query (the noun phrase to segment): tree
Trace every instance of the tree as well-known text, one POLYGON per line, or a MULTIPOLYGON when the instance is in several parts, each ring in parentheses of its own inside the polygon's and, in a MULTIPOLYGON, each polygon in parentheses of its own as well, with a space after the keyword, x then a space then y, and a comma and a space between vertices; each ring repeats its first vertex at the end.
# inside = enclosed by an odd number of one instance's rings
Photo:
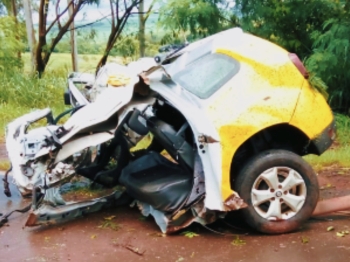
POLYGON ((336 1, 330 0, 261 0, 257 1, 245 0, 236 0, 235 12, 240 19, 240 24, 245 30, 276 43, 284 47, 288 50, 298 54, 302 59, 312 54, 312 46, 314 41, 311 36, 312 31, 322 30, 323 22, 333 17, 337 14, 336 5, 336 1))
POLYGON ((55 9, 56 17, 52 22, 48 23, 47 17, 49 9, 49 5, 50 1, 44 0, 40 0, 39 8, 38 12, 39 16, 38 33, 38 42, 36 50, 36 70, 40 77, 44 71, 52 53, 59 42, 68 30, 73 21, 77 14, 85 5, 94 4, 98 4, 100 0, 69 0, 65 8, 61 12, 59 9, 61 2, 60 0, 56 0, 55 9), (53 28, 57 28, 57 32, 51 34, 50 37, 52 37, 51 41, 48 43, 47 37, 53 28), (71 15, 68 15, 68 9, 72 7, 72 11, 71 15), (64 20, 64 22, 62 18, 63 16, 67 16, 64 20))
POLYGON ((323 89, 327 88, 328 95, 328 101, 334 110, 350 113, 350 74, 347 69, 350 65, 349 55, 350 41, 349 37, 350 33, 350 0, 263 0, 259 1, 241 0, 236 0, 235 13, 240 17, 239 21, 244 29, 259 36, 270 40, 282 46, 291 52, 297 53, 305 62, 306 66, 310 73, 310 83, 319 89, 323 89))
POLYGON ((22 68, 22 62, 20 57, 18 57, 18 53, 24 50, 24 45, 20 39, 23 35, 23 31, 21 27, 17 27, 15 19, 11 16, 7 16, 3 17, 0 17, 0 44, 1 42, 0 49, 0 71, 14 70, 16 68, 22 68))
POLYGON ((109 36, 105 47, 104 52, 96 68, 96 73, 107 61, 107 59, 117 40, 120 36, 130 15, 134 14, 138 14, 138 12, 134 10, 140 3, 143 0, 130 0, 118 1, 110 0, 111 20, 111 28, 109 36))
POLYGON ((147 11, 145 12, 144 8, 144 4, 145 0, 142 0, 139 5, 139 35, 138 33, 139 41, 139 47, 140 57, 144 57, 145 55, 146 44, 145 41, 145 30, 146 22, 151 14, 153 7, 155 3, 155 0, 152 0, 152 1, 147 11))
POLYGON ((350 50, 350 1, 341 1, 334 6, 338 14, 324 22, 321 29, 311 33, 311 39, 314 41, 312 47, 314 52, 306 61, 307 68, 313 73, 321 77, 328 87, 329 98, 329 102, 334 110, 346 113, 350 113, 350 74, 348 68, 350 68, 350 62, 349 58, 350 50))
POLYGON ((32 14, 30 0, 23 0, 23 6, 25 17, 26 28, 28 45, 29 45, 29 49, 31 56, 31 65, 32 65, 31 70, 32 72, 35 68, 35 64, 36 66, 35 59, 35 46, 36 44, 34 26, 33 28, 32 14))
POLYGON ((13 15, 13 7, 12 0, 1 0, 0 3, 0 15, 13 15))
MULTIPOLYGON (((18 6, 20 6, 20 4, 15 0, 1 0, 0 3, 0 15, 7 15, 13 17, 13 18, 15 22, 15 26, 14 30, 15 32, 19 32, 21 29, 20 30, 21 25, 18 20, 17 15, 18 17, 18 6)), ((21 59, 21 52, 17 52, 18 59, 21 59)), ((19 34, 16 35, 17 39, 20 40, 20 38, 19 34)))
POLYGON ((163 27, 171 30, 175 36, 187 33, 187 32, 191 33, 193 38, 202 37, 216 33, 230 27, 236 26, 234 17, 231 12, 228 12, 229 4, 233 1, 217 0, 167 0, 162 6, 160 10, 160 16, 159 20, 163 27))
MULTIPOLYGON (((74 19, 70 25, 70 39, 71 51, 72 65, 73 71, 77 72, 78 70, 78 55, 77 44, 77 40, 76 33, 74 29, 74 19)), ((72 16, 73 12, 73 5, 70 5, 69 9, 68 7, 68 12, 69 16, 72 16)), ((67 4, 69 5, 69 0, 67 0, 67 4)))

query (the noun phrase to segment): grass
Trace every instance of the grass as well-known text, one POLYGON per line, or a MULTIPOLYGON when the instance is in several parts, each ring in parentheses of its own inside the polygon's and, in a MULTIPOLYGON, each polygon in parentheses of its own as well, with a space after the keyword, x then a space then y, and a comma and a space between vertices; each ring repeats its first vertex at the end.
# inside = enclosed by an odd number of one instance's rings
POLYGON ((328 166, 335 165, 342 167, 350 167, 350 118, 346 116, 338 114, 335 114, 336 123, 337 129, 337 138, 334 146, 333 146, 320 156, 312 155, 305 156, 304 159, 312 165, 314 169, 318 171, 324 167, 328 166))
POLYGON ((312 155, 307 156, 306 155, 305 160, 311 164, 316 171, 318 171, 325 167, 335 165, 342 167, 350 167, 350 146, 348 145, 341 147, 327 150, 325 153, 320 156, 312 155))
MULTIPOLYGON (((35 109, 42 109, 47 107, 51 108, 55 117, 67 108, 63 102, 63 93, 67 86, 66 79, 68 73, 72 72, 71 62, 71 58, 70 54, 61 54, 53 53, 50 60, 44 75, 42 79, 38 79, 28 74, 30 71, 30 56, 28 52, 22 55, 24 63, 24 72, 13 72, 9 71, 4 73, 0 73, 0 78, 3 82, 0 86, 0 142, 4 142, 5 126, 14 119, 35 109)), ((94 72, 101 55, 79 55, 79 72, 94 72)), ((121 59, 111 57, 110 61, 121 62, 121 59)))
POLYGON ((63 93, 66 87, 66 78, 59 74, 48 73, 41 79, 17 72, 12 72, 10 73, 1 73, 0 78, 3 82, 0 86, 0 142, 3 142, 6 124, 18 117, 35 109, 40 109, 48 107, 52 108, 54 115, 56 115, 65 110, 65 106, 63 102, 63 93))
MULTIPOLYGON (((71 55, 68 53, 52 53, 48 64, 46 70, 46 74, 52 75, 52 74, 56 75, 67 76, 68 73, 72 72, 72 68, 71 55)), ((96 66, 98 62, 102 55, 79 55, 78 62, 80 72, 95 72, 96 66)), ((31 68, 30 59, 30 53, 24 53, 22 57, 24 62, 24 72, 30 72, 30 66, 31 68)))

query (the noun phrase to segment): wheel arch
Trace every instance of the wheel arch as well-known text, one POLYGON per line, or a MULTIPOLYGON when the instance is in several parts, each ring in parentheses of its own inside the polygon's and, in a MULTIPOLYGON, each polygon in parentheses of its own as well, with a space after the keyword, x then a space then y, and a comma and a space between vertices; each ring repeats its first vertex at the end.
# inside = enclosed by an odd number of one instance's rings
POLYGON ((278 124, 270 126, 256 133, 241 144, 233 155, 231 163, 230 172, 231 188, 232 188, 235 177, 248 160, 255 155, 265 150, 274 149, 282 149, 291 151, 301 156, 312 153, 315 154, 317 153, 314 143, 310 139, 305 133, 296 127, 287 123, 278 124))

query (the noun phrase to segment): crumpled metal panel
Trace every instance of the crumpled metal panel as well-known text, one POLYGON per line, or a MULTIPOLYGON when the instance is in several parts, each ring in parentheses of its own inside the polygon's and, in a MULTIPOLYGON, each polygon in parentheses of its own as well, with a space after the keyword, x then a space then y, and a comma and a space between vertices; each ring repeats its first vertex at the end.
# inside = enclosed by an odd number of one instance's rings
POLYGON ((218 218, 216 211, 212 211, 206 208, 203 199, 188 209, 179 210, 174 216, 170 215, 155 209, 151 206, 145 203, 135 200, 130 206, 136 206, 141 210, 142 215, 146 216, 152 215, 154 218, 162 233, 170 234, 178 231, 182 229, 187 227, 194 222, 197 222, 204 225, 212 223, 218 218))
POLYGON ((31 226, 53 224, 60 222, 64 222, 81 216, 85 214, 95 212, 103 208, 113 204, 113 202, 120 198, 123 194, 125 192, 121 190, 117 190, 111 194, 104 197, 84 201, 76 202, 72 202, 62 205, 53 206, 49 204, 44 202, 36 209, 31 211, 27 220, 25 226, 31 226))
POLYGON ((140 210, 142 215, 146 217, 150 216, 151 214, 154 218, 157 224, 160 228, 160 229, 164 234, 165 232, 166 234, 169 221, 168 217, 165 214, 165 213, 155 209, 151 206, 148 204, 136 200, 131 204, 131 208, 132 207, 136 205, 140 210))

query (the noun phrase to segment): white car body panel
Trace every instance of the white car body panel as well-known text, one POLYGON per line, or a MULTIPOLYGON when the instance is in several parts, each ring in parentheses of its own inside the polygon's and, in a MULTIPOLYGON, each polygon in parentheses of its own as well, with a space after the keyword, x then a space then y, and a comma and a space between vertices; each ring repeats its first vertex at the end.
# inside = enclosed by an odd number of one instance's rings
MULTIPOLYGON (((170 87, 157 80, 163 73, 163 71, 157 71, 149 77, 151 89, 162 95, 166 99, 176 108, 182 113, 190 125, 195 137, 195 141, 198 146, 198 137, 202 135, 210 136, 219 142, 219 136, 215 128, 210 122, 204 111, 201 109, 199 104, 193 103, 194 99, 191 94, 178 85, 170 87)), ((216 210, 225 211, 221 196, 221 156, 220 143, 210 143, 204 145, 203 149, 198 149, 202 162, 205 175, 206 196, 205 201, 205 207, 212 210, 216 210)))
POLYGON ((58 153, 55 159, 55 163, 57 163, 63 160, 77 152, 78 152, 84 149, 92 146, 96 146, 105 142, 113 138, 114 137, 114 133, 103 132, 105 133, 98 133, 86 136, 80 137, 76 139, 68 141, 58 153))

